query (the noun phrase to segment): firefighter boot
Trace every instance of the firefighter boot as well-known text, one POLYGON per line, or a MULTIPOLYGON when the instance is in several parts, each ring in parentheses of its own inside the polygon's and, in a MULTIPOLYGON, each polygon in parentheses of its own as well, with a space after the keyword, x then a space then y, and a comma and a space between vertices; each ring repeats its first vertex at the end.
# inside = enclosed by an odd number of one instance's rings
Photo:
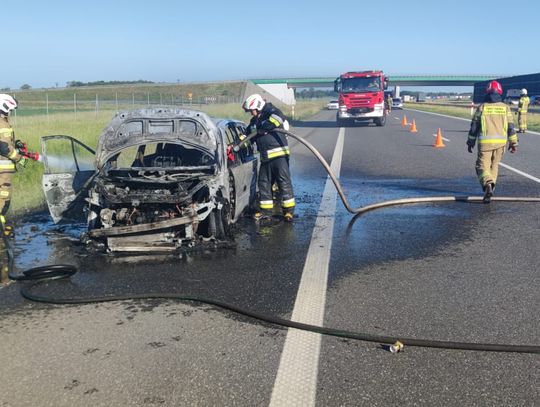
POLYGON ((484 194, 483 201, 485 204, 489 204, 493 195, 493 191, 494 185, 493 183, 488 183, 485 188, 484 194))
POLYGON ((254 220, 258 221, 270 219, 272 215, 264 211, 257 211, 253 216, 254 220))
POLYGON ((3 238, 12 238, 13 236, 13 226, 9 223, 7 222, 5 217, 2 215, 0 215, 0 230, 3 238))

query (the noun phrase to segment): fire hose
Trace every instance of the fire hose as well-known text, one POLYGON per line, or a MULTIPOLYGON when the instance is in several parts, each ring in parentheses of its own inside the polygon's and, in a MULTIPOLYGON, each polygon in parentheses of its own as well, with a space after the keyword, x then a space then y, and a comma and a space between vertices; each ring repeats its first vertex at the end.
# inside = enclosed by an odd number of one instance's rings
MULTIPOLYGON (((6 238, 2 232, 8 258, 8 277, 13 280, 20 281, 31 281, 30 286, 23 285, 20 290, 21 295, 28 300, 39 302, 57 304, 84 304, 127 300, 156 299, 163 299, 194 302, 206 304, 218 307, 275 325, 307 331, 330 336, 390 345, 409 346, 450 349, 498 352, 512 352, 540 354, 540 345, 529 345, 478 343, 447 341, 379 335, 338 329, 306 324, 252 311, 227 303, 208 298, 181 295, 174 293, 117 295, 87 298, 74 297, 70 298, 56 298, 45 296, 40 296, 32 293, 32 287, 44 282, 69 278, 77 272, 76 266, 65 264, 56 264, 31 268, 18 275, 12 273, 14 259, 13 256, 12 239, 6 238)), ((351 207, 336 176, 326 161, 313 145, 306 140, 288 131, 277 129, 274 130, 293 138, 305 146, 316 156, 328 173, 334 184, 344 205, 349 212, 357 216, 372 210, 397 205, 421 203, 463 201, 468 202, 482 201, 480 197, 453 196, 410 198, 387 201, 367 206, 355 208, 351 207)), ((499 197, 492 200, 511 202, 540 202, 540 198, 530 197, 499 197)), ((255 137, 256 133, 245 137, 240 143, 232 148, 238 152, 242 145, 255 137)))

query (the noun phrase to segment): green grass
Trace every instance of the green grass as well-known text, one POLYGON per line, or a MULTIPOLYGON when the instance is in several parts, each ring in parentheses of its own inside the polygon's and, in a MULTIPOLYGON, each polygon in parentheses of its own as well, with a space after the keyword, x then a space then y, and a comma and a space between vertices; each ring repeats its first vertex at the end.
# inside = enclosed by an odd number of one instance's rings
MULTIPOLYGON (((40 137, 47 135, 70 135, 91 148, 96 149, 98 139, 103 129, 110 121, 116 112, 115 110, 103 110, 97 111, 85 111, 57 113, 47 115, 43 114, 21 115, 10 118, 17 138, 25 141, 28 145, 29 150, 41 152, 40 137)), ((29 162, 27 167, 16 173, 13 182, 13 197, 11 203, 9 215, 14 216, 44 207, 45 203, 41 185, 41 180, 43 172, 43 164, 35 162, 29 162)), ((238 103, 229 104, 192 105, 192 108, 207 112, 210 116, 236 119, 248 123, 251 116, 243 111, 238 103)), ((324 104, 320 101, 299 101, 295 107, 295 119, 301 119, 306 118, 320 111, 324 104)), ((291 107, 281 107, 286 115, 291 116, 291 107)), ((124 110, 130 110, 130 106, 124 110)))
POLYGON ((95 106, 96 96, 100 103, 107 103, 115 106, 117 101, 127 103, 131 103, 133 99, 138 103, 164 104, 169 103, 179 103, 187 100, 190 93, 194 102, 198 102, 209 96, 221 99, 216 101, 220 103, 225 103, 227 98, 240 98, 244 87, 244 82, 222 82, 220 83, 178 84, 143 84, 98 86, 21 90, 8 91, 7 93, 14 94, 19 102, 22 110, 31 107, 39 106, 45 110, 47 98, 50 108, 54 109, 56 105, 67 105, 73 111, 73 101, 77 100, 77 105, 84 104, 95 106))

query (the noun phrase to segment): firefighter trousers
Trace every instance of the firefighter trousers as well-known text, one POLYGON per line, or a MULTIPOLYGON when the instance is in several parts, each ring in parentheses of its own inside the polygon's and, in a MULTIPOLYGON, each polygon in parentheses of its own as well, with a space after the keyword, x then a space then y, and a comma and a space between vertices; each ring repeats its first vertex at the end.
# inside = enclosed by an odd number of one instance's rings
POLYGON ((525 132, 527 129, 527 113, 518 113, 518 119, 519 131, 521 132, 525 132))
POLYGON ((258 188, 259 190, 259 205, 262 212, 268 213, 273 211, 274 206, 272 190, 272 186, 274 183, 277 185, 281 199, 281 204, 283 213, 294 213, 295 203, 289 167, 289 160, 288 156, 281 156, 262 163, 259 170, 258 188))
POLYGON ((499 163, 501 161, 505 151, 506 145, 500 147, 492 150, 484 151, 478 151, 478 155, 475 168, 480 184, 484 190, 489 183, 496 184, 497 180, 499 163))
POLYGON ((0 217, 4 217, 8 210, 11 198, 12 190, 12 183, 13 173, 9 172, 0 172, 0 217))

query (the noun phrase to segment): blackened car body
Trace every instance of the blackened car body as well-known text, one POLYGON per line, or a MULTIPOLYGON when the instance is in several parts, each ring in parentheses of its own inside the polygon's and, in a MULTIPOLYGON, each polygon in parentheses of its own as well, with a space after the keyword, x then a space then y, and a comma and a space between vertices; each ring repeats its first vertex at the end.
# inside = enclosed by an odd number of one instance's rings
POLYGON ((203 112, 188 109, 154 108, 118 113, 104 130, 99 139, 96 151, 70 136, 46 136, 41 139, 45 170, 42 184, 53 222, 87 219, 88 237, 105 243, 109 251, 146 251, 153 248, 173 250, 209 239, 225 239, 230 231, 230 227, 255 202, 258 156, 251 145, 243 145, 237 153, 227 147, 238 143, 246 128, 243 122, 225 119, 212 119, 203 112))

